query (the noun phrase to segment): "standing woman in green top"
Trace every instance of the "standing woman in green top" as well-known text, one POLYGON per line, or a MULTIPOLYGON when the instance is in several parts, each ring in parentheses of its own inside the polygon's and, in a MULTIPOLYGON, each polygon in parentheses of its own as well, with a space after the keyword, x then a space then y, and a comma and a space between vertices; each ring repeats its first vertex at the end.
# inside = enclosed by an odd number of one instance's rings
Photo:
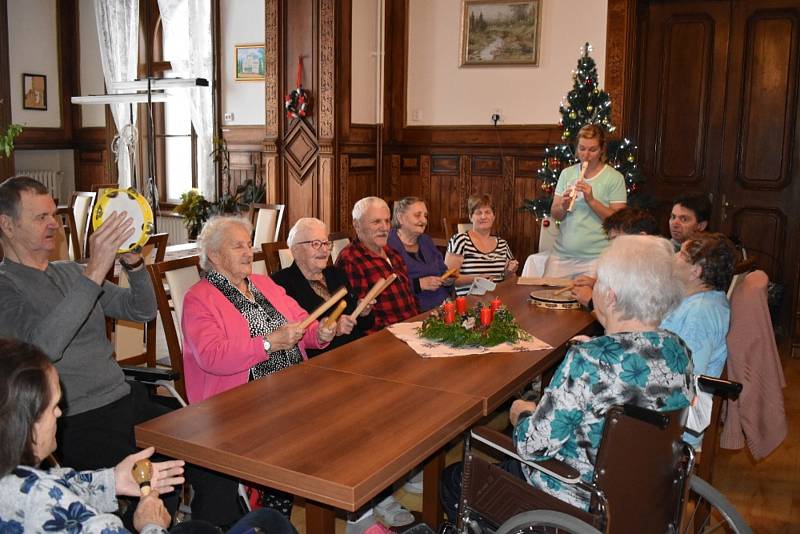
POLYGON ((603 221, 611 214, 625 207, 627 198, 625 180, 621 174, 605 163, 606 133, 600 125, 590 124, 582 127, 577 136, 577 152, 579 163, 564 169, 559 177, 550 211, 551 217, 560 222, 559 234, 545 268, 545 276, 573 278, 583 274, 594 276, 598 257, 608 244, 608 239, 602 228, 603 221), (581 167, 585 164, 586 168, 581 180, 581 167))

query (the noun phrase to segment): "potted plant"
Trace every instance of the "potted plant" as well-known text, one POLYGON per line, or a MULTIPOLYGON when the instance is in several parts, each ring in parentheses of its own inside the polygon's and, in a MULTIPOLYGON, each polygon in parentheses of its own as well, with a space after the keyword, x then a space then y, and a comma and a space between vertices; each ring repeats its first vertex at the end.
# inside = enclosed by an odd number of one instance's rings
POLYGON ((191 189, 181 195, 181 202, 174 210, 183 217, 190 239, 196 239, 201 229, 204 222, 210 217, 212 210, 212 204, 206 200, 204 196, 196 189, 191 189))
POLYGON ((6 158, 9 158, 14 149, 14 138, 18 136, 22 131, 22 126, 18 124, 10 124, 5 132, 0 137, 0 156, 1 158, 4 154, 6 158))

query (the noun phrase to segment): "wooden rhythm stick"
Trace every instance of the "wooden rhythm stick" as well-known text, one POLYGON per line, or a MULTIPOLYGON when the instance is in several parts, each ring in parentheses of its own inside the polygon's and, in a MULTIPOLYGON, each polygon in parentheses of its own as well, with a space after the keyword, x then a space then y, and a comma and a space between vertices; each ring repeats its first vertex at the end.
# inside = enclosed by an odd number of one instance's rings
POLYGON ((576 186, 578 181, 584 180, 585 174, 588 167, 588 162, 584 162, 581 164, 581 168, 578 179, 572 186, 572 193, 569 205, 568 205, 567 209, 568 213, 572 211, 577 195, 576 186))
POLYGON ((338 318, 344 311, 347 306, 346 300, 340 300, 337 306, 334 310, 329 316, 325 318, 325 327, 329 329, 334 327, 338 318))
POLYGON ((556 296, 560 295, 572 289, 576 286, 573 284, 567 286, 553 292, 552 294, 556 296))
POLYGON ((350 318, 356 321, 358 317, 369 304, 373 300, 398 277, 395 273, 384 279, 378 280, 363 299, 359 303, 354 311, 350 314, 350 318))
POLYGON ((451 277, 457 277, 458 275, 458 268, 453 268, 449 269, 439 277, 442 282, 451 277))
POLYGON ((331 296, 328 300, 319 306, 305 319, 299 324, 300 328, 304 329, 306 328, 323 313, 341 299, 347 294, 347 290, 345 287, 341 287, 338 291, 331 296))

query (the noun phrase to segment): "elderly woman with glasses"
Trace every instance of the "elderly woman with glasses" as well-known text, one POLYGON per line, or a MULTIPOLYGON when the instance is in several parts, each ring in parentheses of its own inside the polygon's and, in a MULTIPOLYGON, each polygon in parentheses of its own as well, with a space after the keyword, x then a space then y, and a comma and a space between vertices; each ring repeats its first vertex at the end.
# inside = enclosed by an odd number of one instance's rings
MULTIPOLYGON (((344 299, 348 305, 336 323, 336 336, 325 349, 308 349, 307 354, 309 358, 363 336, 373 323, 369 305, 356 321, 349 317, 358 304, 358 299, 351 290, 344 273, 338 268, 328 264, 331 247, 327 225, 321 220, 314 218, 300 218, 290 230, 287 241, 294 259, 292 265, 271 275, 273 281, 284 288, 288 296, 292 297, 303 308, 310 313, 327 300, 343 286, 348 291, 344 299)), ((321 322, 333 312, 335 305, 320 317, 321 322)))

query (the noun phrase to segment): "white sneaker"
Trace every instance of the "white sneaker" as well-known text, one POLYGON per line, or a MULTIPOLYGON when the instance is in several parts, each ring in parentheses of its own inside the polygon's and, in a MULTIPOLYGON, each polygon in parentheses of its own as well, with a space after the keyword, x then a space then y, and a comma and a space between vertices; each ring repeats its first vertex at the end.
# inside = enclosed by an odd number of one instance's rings
POLYGON ((375 524, 376 520, 371 507, 360 517, 357 520, 353 521, 348 520, 346 526, 346 534, 361 534, 371 526, 375 524))
POLYGON ((423 475, 422 470, 415 475, 407 482, 403 485, 403 489, 409 493, 416 494, 423 494, 423 475))

